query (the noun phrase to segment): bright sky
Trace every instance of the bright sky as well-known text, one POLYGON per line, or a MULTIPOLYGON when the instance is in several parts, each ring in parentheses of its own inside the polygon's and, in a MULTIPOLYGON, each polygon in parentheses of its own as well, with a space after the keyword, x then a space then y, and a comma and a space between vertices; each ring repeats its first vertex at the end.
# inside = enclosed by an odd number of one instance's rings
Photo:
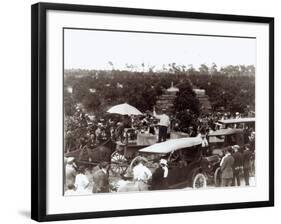
POLYGON ((237 65, 241 64, 248 65, 256 65, 256 40, 248 38, 240 38, 184 35, 162 34, 120 32, 89 30, 76 30, 66 29, 64 36, 64 61, 66 69, 112 69, 108 62, 111 61, 115 69, 125 69, 127 64, 131 64, 135 65, 142 71, 141 63, 144 63, 146 68, 154 65, 156 70, 161 69, 163 64, 167 65, 174 62, 178 65, 183 65, 187 66, 191 64, 196 68, 204 63, 209 66, 214 62, 219 67, 227 65, 237 65))

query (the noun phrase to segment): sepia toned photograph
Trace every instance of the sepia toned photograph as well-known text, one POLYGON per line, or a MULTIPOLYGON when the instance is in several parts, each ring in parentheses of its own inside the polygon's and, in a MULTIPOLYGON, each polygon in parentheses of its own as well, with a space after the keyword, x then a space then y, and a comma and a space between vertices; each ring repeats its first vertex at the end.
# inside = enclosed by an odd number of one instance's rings
POLYGON ((255 161, 255 88, 256 58, 256 38, 243 36, 223 36, 188 33, 168 33, 121 30, 110 30, 63 28, 63 67, 64 76, 63 89, 64 161, 62 162, 64 174, 63 188, 65 196, 94 195, 98 193, 108 193, 117 194, 122 192, 158 191, 181 189, 191 190, 207 189, 211 192, 215 188, 247 188, 256 186, 255 161))

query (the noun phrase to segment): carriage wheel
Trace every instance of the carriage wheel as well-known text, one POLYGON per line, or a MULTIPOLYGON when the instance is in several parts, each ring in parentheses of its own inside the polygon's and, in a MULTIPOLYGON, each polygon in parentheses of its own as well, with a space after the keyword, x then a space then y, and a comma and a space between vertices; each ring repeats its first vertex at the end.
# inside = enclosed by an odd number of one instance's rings
POLYGON ((221 174, 220 167, 219 167, 215 170, 214 177, 214 183, 216 187, 222 186, 221 185, 221 174))
POLYGON ((111 163, 110 168, 112 172, 112 173, 120 175, 126 174, 125 173, 128 167, 127 160, 124 155, 121 154, 117 152, 114 152, 111 156, 111 163))
POLYGON ((201 188, 205 188, 207 185, 207 180, 204 174, 202 173, 197 173, 193 179, 192 186, 192 187, 196 189, 201 188))

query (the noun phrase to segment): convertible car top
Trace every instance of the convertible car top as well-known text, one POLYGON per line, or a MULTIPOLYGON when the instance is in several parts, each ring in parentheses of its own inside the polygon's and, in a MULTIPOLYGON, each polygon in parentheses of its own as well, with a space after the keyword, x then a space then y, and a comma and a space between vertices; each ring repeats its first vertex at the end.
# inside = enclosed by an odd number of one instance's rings
POLYGON ((248 123, 255 122, 255 118, 253 117, 249 118, 244 118, 230 119, 220 120, 217 122, 224 124, 229 124, 244 123, 248 123))
POLYGON ((233 129, 230 128, 226 129, 221 129, 210 133, 209 135, 210 137, 213 136, 221 136, 230 135, 234 134, 243 133, 243 129, 233 129))
POLYGON ((170 153, 170 152, 184 148, 196 146, 202 144, 202 139, 199 137, 187 137, 185 138, 173 139, 165 141, 166 142, 157 143, 139 150, 139 152, 155 153, 164 154, 170 153))

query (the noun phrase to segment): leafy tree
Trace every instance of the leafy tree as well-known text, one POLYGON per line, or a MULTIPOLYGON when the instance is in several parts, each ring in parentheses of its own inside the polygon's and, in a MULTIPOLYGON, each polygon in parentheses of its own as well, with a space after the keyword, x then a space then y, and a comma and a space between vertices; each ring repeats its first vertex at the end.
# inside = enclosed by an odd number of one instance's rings
POLYGON ((199 72, 202 74, 209 74, 209 69, 207 65, 203 64, 201 64, 199 68, 199 72))
POLYGON ((67 91, 66 86, 64 89, 64 112, 66 116, 72 116, 74 114, 75 110, 75 102, 72 97, 71 95, 72 94, 67 91))
POLYGON ((199 102, 197 98, 196 98, 189 81, 187 81, 177 86, 179 87, 179 91, 176 98, 175 99, 174 104, 174 108, 176 116, 176 119, 179 120, 180 127, 179 127, 181 131, 188 130, 188 127, 193 125, 192 123, 195 115, 195 117, 199 115, 199 102))
POLYGON ((86 110, 91 111, 96 111, 94 112, 98 111, 101 104, 100 98, 97 94, 91 93, 88 94, 84 97, 82 102, 86 110))

